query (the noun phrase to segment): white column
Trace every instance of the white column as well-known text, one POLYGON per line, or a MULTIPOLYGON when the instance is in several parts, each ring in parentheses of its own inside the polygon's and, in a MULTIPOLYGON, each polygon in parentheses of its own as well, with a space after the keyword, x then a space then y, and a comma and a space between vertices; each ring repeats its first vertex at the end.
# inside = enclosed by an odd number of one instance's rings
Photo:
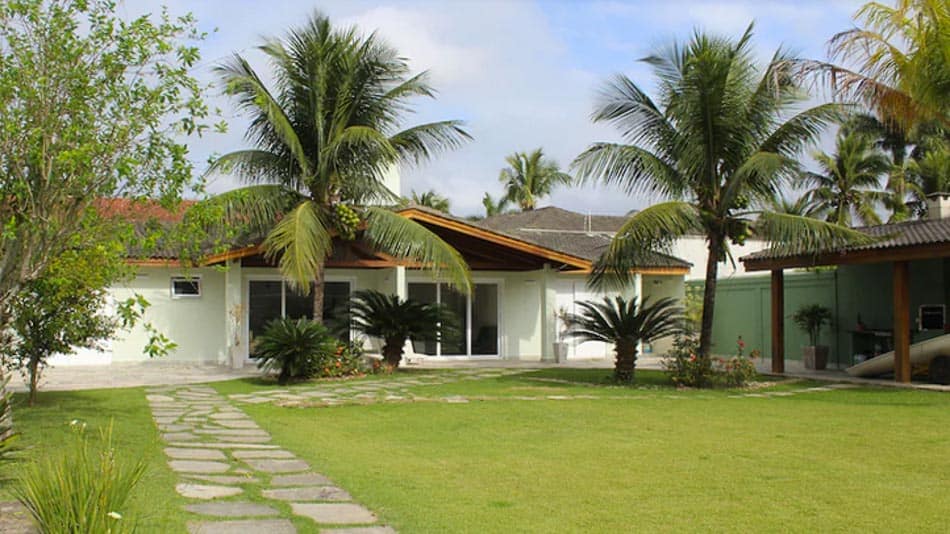
MULTIPOLYGON (((634 284, 634 298, 638 311, 638 313, 642 304, 642 275, 639 273, 635 273, 633 282, 634 284)), ((643 342, 639 341, 637 347, 638 358, 643 356, 643 342)))
POLYGON ((406 273, 406 268, 402 266, 395 267, 393 276, 394 284, 393 293, 403 300, 408 299, 408 287, 406 273))
POLYGON ((557 307, 557 299, 556 290, 554 286, 555 277, 550 265, 545 264, 542 272, 540 289, 542 301, 540 323, 542 330, 542 334, 541 361, 555 361, 556 357, 554 353, 554 343, 558 341, 557 336, 558 321, 556 317, 557 307))
POLYGON ((229 364, 236 369, 242 368, 246 358, 246 349, 243 345, 245 308, 243 301, 243 289, 241 265, 240 259, 228 263, 225 273, 225 308, 227 324, 226 333, 226 352, 229 364))

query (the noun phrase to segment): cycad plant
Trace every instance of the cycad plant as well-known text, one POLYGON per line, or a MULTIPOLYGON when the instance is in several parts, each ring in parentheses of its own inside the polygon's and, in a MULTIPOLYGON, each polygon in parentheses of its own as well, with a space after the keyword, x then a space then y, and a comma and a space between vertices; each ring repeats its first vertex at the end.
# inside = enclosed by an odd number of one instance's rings
POLYGON ((210 199, 224 214, 223 226, 239 224, 250 232, 264 234, 264 255, 279 262, 279 269, 294 289, 306 293, 314 283, 313 319, 322 321, 324 261, 332 254, 334 236, 365 240, 368 245, 399 258, 410 258, 442 275, 462 292, 470 291, 470 273, 460 254, 430 230, 385 208, 369 204, 399 200, 384 186, 383 175, 399 164, 423 162, 443 150, 455 148, 469 138, 458 121, 433 122, 401 129, 413 97, 433 97, 426 72, 410 76, 407 61, 376 35, 361 36, 356 29, 334 29, 328 18, 316 12, 303 26, 291 30, 283 40, 270 40, 258 48, 268 59, 274 75, 270 85, 238 54, 216 69, 227 93, 237 100, 239 110, 248 114, 251 120, 245 139, 255 147, 228 153, 213 162, 211 172, 233 172, 250 185, 210 199))
POLYGON ((338 342, 322 324, 311 321, 305 318, 293 319, 284 317, 272 320, 266 325, 262 334, 256 338, 251 356, 258 361, 258 368, 266 372, 278 374, 278 383, 282 385, 293 379, 304 379, 312 377, 317 373, 319 365, 335 352, 338 342))
POLYGON ((804 146, 816 140, 826 125, 840 118, 841 107, 834 103, 803 109, 797 108, 808 96, 793 80, 791 57, 779 50, 763 69, 756 64, 751 44, 752 26, 737 40, 697 33, 687 44, 678 44, 644 59, 656 73, 659 98, 656 102, 629 77, 619 75, 604 88, 593 117, 595 121, 615 124, 625 140, 621 143, 595 143, 573 162, 579 178, 617 185, 632 195, 646 193, 664 199, 632 215, 616 235, 608 249, 596 263, 591 281, 595 286, 614 281, 629 284, 639 261, 651 250, 669 251, 674 240, 690 232, 701 232, 707 240, 707 255, 699 352, 704 359, 710 356, 718 264, 729 257, 729 242, 740 244, 750 235, 769 241, 774 249, 792 253, 810 252, 870 239, 850 229, 803 216, 750 208, 778 195, 782 187, 799 173, 798 156, 804 146))
MULTIPOLYGON (((543 149, 539 148, 531 152, 517 152, 508 156, 506 160, 509 166, 501 171, 499 178, 506 191, 504 199, 519 206, 523 211, 529 211, 535 209, 538 199, 549 195, 555 186, 571 184, 572 179, 568 174, 561 172, 556 162, 544 157, 543 149)), ((483 203, 488 211, 490 206, 483 199, 483 203)), ((497 210, 504 209, 500 203, 497 210)))
POLYGON ((351 328, 368 336, 380 338, 383 342, 382 353, 385 363, 393 368, 398 367, 401 361, 406 341, 436 341, 445 336, 449 336, 457 331, 457 320, 450 311, 437 304, 431 304, 410 300, 402 300, 396 295, 388 295, 372 290, 365 290, 354 293, 349 306, 349 316, 351 323, 351 328))
POLYGON ((613 298, 606 297, 601 301, 588 301, 576 303, 583 309, 580 314, 566 314, 564 321, 568 328, 566 335, 586 341, 598 341, 613 344, 615 353, 614 377, 618 382, 629 383, 634 380, 639 343, 643 342, 648 343, 660 338, 670 336, 681 332, 685 321, 684 312, 674 299, 662 298, 651 304, 647 297, 638 305, 636 299, 627 300, 620 295, 613 298))

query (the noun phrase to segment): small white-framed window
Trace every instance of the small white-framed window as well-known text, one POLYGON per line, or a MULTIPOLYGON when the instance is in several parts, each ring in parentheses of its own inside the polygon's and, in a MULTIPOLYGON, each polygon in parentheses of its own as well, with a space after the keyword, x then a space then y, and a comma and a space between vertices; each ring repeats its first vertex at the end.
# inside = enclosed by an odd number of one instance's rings
POLYGON ((199 298, 201 295, 201 277, 193 276, 188 277, 184 276, 176 276, 171 278, 171 294, 172 298, 199 298))

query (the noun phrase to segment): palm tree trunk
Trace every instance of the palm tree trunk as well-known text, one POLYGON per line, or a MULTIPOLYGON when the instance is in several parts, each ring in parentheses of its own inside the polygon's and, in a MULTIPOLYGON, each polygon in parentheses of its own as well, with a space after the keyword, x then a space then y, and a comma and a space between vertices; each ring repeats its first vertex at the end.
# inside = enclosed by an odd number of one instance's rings
POLYGON ((700 335, 699 354, 701 358, 710 358, 715 299, 718 270, 718 264, 721 252, 722 239, 717 236, 707 236, 708 242, 708 254, 706 270, 700 335))
POLYGON ((383 340, 385 343, 382 349, 382 354, 385 362, 393 368, 397 368, 401 362, 403 351, 403 347, 405 343, 405 338, 392 338, 383 340))
POLYGON ((317 323, 323 324, 324 320, 324 307, 325 287, 324 283, 325 273, 325 260, 321 260, 318 265, 314 279, 314 285, 312 291, 313 301, 312 320, 317 323))
POLYGON ((618 382, 625 383, 633 382, 635 375, 635 371, 637 356, 637 342, 629 340, 619 340, 615 345, 615 353, 616 353, 614 374, 615 378, 618 382))

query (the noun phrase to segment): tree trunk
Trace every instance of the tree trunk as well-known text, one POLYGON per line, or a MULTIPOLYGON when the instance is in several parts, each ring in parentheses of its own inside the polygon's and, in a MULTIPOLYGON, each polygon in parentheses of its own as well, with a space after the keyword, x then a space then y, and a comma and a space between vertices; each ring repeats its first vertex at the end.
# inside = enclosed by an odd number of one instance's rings
POLYGON ((393 368, 398 368, 402 358, 403 353, 403 349, 406 339, 401 337, 399 338, 390 338, 385 340, 385 344, 381 351, 385 362, 393 368))
POLYGON ((3 446, 4 443, 14 435, 11 395, 6 388, 9 379, 4 373, 2 365, 0 367, 0 456, 2 456, 3 446))
POLYGON ((31 408, 35 403, 40 375, 39 369, 40 359, 37 355, 31 355, 28 363, 29 381, 29 389, 28 404, 31 408))
POLYGON ((616 352, 614 375, 616 381, 623 383, 632 383, 635 377, 635 371, 637 356, 637 342, 632 340, 618 340, 615 345, 615 354, 616 352))
POLYGON ((318 264, 317 271, 314 278, 314 284, 312 290, 313 303, 312 316, 312 320, 317 323, 324 324, 324 304, 325 288, 324 284, 325 272, 325 260, 321 260, 318 264))
POLYGON ((700 358, 709 358, 711 347, 715 298, 718 270, 718 264, 721 251, 721 239, 708 236, 708 256, 706 269, 700 337, 699 352, 700 358))

